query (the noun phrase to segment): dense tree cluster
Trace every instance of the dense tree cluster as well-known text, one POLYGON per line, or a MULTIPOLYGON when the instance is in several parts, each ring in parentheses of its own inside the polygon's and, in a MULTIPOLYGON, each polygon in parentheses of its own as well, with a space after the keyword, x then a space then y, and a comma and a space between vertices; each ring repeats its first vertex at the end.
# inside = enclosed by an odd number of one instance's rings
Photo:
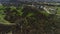
MULTIPOLYGON (((9 6, 9 7, 7 7, 6 6, 4 7, 4 6, 1 6, 0 12, 2 13, 0 15, 2 16, 0 18, 2 18, 10 23, 15 23, 16 24, 16 26, 13 26, 13 28, 11 26, 6 28, 8 28, 8 31, 12 31, 13 32, 13 34, 60 34, 59 32, 56 32, 60 30, 57 30, 57 28, 59 28, 59 27, 57 27, 58 25, 56 25, 57 24, 57 21, 58 19, 56 18, 56 15, 49 14, 49 15, 43 13, 43 14, 41 10, 36 9, 35 7, 31 7, 31 6, 25 6, 23 8, 20 5, 19 7, 9 6), (5 16, 3 17, 3 16, 5 16), (10 27, 11 27, 11 28, 10 27), (10 28, 10 29, 9 28, 10 28), (14 28, 14 29, 13 28, 14 28), (13 29, 13 30, 12 30, 13 29)), ((0 20, 1 21, 1 19, 0 20)), ((59 22, 59 21, 58 21, 59 22)), ((1 27, 0 28, 1 28, 1 27)), ((6 31, 5 32, 6 32, 6 31)))

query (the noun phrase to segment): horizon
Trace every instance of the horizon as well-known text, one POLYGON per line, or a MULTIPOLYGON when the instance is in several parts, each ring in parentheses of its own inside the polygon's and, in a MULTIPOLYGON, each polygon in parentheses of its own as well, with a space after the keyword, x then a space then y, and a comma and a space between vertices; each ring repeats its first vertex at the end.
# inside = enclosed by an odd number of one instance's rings
MULTIPOLYGON (((25 2, 23 1, 33 2, 31 1, 36 2, 40 2, 38 1, 43 2, 60 2, 60 0, 12 0, 12 2, 16 2, 20 1, 25 2)), ((0 0, 0 2, 11 2, 11 0, 0 0)))

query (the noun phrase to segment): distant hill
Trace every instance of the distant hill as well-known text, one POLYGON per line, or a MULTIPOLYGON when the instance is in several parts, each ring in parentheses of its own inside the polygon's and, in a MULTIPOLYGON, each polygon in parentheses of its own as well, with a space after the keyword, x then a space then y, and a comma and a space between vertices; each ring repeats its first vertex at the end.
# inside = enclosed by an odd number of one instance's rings
POLYGON ((60 0, 19 0, 21 1, 25 1, 32 2, 30 1, 36 2, 40 2, 38 1, 43 2, 60 2, 60 0))
POLYGON ((60 0, 0 0, 0 3, 12 3, 10 2, 14 3, 18 3, 19 1, 23 2, 27 1, 28 2, 33 2, 31 1, 36 2, 60 2, 60 0))
MULTIPOLYGON (((52 1, 59 2, 60 0, 11 0, 13 1, 32 1, 37 2, 42 1, 45 2, 43 1, 50 2, 52 1)), ((6 2, 11 1, 9 0, 0 0, 0 2, 6 2)))

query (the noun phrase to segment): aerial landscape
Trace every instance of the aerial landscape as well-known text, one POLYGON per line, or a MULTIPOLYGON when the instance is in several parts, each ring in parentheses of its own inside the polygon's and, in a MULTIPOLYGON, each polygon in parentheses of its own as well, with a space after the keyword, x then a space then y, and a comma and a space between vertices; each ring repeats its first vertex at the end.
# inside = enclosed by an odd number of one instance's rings
POLYGON ((60 34, 60 0, 0 0, 0 34, 60 34))

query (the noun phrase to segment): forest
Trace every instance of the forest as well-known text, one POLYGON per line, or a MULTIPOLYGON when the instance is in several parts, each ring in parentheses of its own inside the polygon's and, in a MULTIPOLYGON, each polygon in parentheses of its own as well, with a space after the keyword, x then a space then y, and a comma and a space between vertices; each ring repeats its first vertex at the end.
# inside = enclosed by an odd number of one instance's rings
MULTIPOLYGON (((60 10, 60 8, 58 6, 55 6, 55 8, 58 8, 58 10, 57 9, 55 14, 50 14, 46 12, 43 8, 37 8, 32 6, 24 5, 24 6, 22 5, 17 7, 12 5, 11 6, 4 6, 4 5, 0 5, 0 34, 60 34, 60 15, 59 14, 60 14, 59 12, 60 12, 59 10, 60 10)), ((49 9, 51 6, 47 6, 49 9)), ((53 6, 52 6, 53 7, 53 6)), ((49 11, 50 11, 50 10, 49 11)))

